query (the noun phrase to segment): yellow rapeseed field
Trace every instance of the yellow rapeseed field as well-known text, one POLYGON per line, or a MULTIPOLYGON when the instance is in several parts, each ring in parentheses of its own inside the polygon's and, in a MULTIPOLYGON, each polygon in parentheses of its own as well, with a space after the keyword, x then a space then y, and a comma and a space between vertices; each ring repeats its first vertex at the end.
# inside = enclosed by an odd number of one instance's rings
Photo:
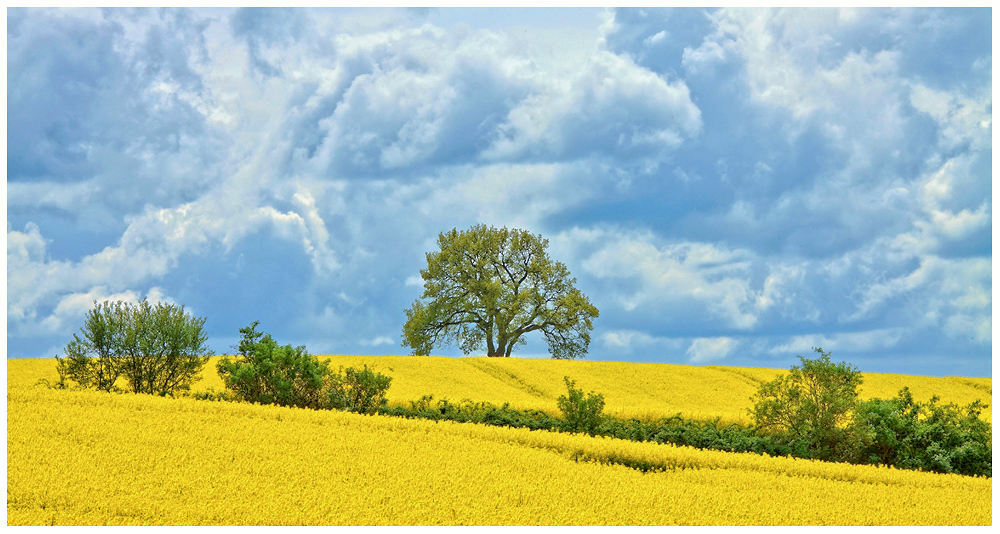
POLYGON ((438 525, 757 525, 780 524, 809 525, 983 525, 991 523, 991 480, 710 451, 565 434, 241 404, 32 388, 8 389, 8 525, 88 524, 196 525, 213 524, 438 525), (624 459, 663 469, 649 474, 607 462, 624 459))
MULTIPOLYGON (((323 356, 318 358, 329 361, 333 368, 366 366, 394 378, 387 395, 390 405, 407 405, 425 395, 457 402, 467 399, 475 402, 508 403, 517 409, 537 409, 558 415, 556 399, 567 392, 563 376, 575 379, 577 388, 604 394, 606 402, 605 412, 623 418, 653 419, 678 414, 697 419, 719 418, 724 422, 750 423, 747 411, 752 405, 751 399, 761 383, 773 379, 785 371, 776 369, 646 363, 471 357, 464 358, 393 356, 323 356)), ((992 378, 930 377, 894 374, 862 373, 861 398, 892 398, 904 387, 909 387, 917 401, 926 401, 936 394, 944 401, 965 405, 978 399, 990 406, 982 413, 985 420, 992 420, 992 378)), ((55 358, 14 360, 7 378, 17 383, 34 384, 40 378, 56 381, 55 358)), ((217 357, 213 357, 203 371, 201 380, 192 387, 194 391, 223 390, 224 384, 216 372, 217 357)))
MULTIPOLYGON (((820 525, 992 525, 992 479, 729 453, 576 435, 267 406, 48 389, 35 384, 39 378, 56 379, 52 360, 8 360, 8 525, 102 525, 106 524, 177 525, 820 525), (647 474, 622 464, 652 467, 647 474)), ((509 401, 515 406, 554 408, 554 398, 563 392, 562 375, 574 377, 583 389, 601 391, 618 412, 651 415, 678 413, 734 415, 739 411, 715 399, 698 408, 700 399, 733 398, 745 408, 758 380, 771 379, 774 370, 559 361, 331 356, 333 366, 366 364, 395 377, 389 392, 396 403, 431 393, 437 398, 509 401), (747 395, 731 392, 745 382, 747 395)), ((925 386, 948 401, 967 403, 965 386, 991 404, 991 379, 931 379, 925 386), (934 388, 954 383, 947 391, 934 388)), ((866 376, 866 384, 893 390, 897 375, 866 376)), ((209 371, 197 388, 222 386, 209 371)), ((898 377, 918 395, 919 377, 898 377)))
MULTIPOLYGON (((775 369, 642 363, 472 357, 462 358, 395 356, 320 356, 335 368, 367 365, 374 370, 394 377, 388 395, 390 405, 405 405, 431 393, 436 399, 484 401, 500 404, 507 402, 517 409, 537 409, 558 415, 556 399, 567 392, 563 376, 576 380, 576 388, 605 394, 606 413, 622 418, 634 417, 646 420, 678 414, 695 419, 720 419, 724 422, 750 423, 747 411, 752 405, 751 399, 761 383, 773 379, 784 371, 775 369)), ((892 374, 863 373, 862 398, 891 398, 907 385, 917 401, 926 401, 936 394, 944 401, 966 405, 978 399, 992 406, 991 378, 927 377, 892 374)), ((214 357, 194 390, 225 389, 216 372, 214 357)), ((991 406, 982 415, 991 421, 991 406)), ((50 375, 55 378, 54 362, 50 375)))

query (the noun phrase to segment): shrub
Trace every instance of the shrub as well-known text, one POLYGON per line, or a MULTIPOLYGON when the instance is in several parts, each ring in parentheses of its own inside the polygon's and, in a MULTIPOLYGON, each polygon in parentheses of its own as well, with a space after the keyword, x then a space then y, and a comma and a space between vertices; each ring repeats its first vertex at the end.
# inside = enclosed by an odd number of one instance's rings
POLYGON ((884 399, 874 398, 859 402, 854 423, 855 450, 852 455, 853 462, 881 465, 898 465, 900 457, 909 456, 910 452, 903 450, 910 445, 908 437, 914 434, 919 409, 914 403, 908 388, 904 388, 895 399, 884 399))
POLYGON ((916 469, 944 473, 992 476, 992 437, 991 426, 980 418, 983 405, 979 400, 963 407, 954 404, 940 405, 936 396, 926 403, 915 402, 908 388, 903 388, 894 399, 871 399, 859 403, 854 429, 857 440, 854 461, 858 463, 885 464, 907 469, 916 469))
POLYGON ((217 401, 223 401, 230 402, 238 400, 228 391, 217 391, 213 388, 210 388, 205 391, 199 391, 191 393, 189 396, 196 400, 217 401))
POLYGON ((259 322, 255 321, 247 327, 240 329, 242 338, 237 348, 239 355, 235 360, 224 358, 217 365, 218 371, 228 389, 234 393, 235 399, 249 402, 317 409, 338 409, 364 413, 374 413, 387 404, 386 393, 393 378, 369 370, 366 365, 362 370, 341 367, 336 373, 331 370, 327 361, 322 361, 307 352, 304 346, 278 345, 270 335, 255 330, 259 322))
POLYGON ((387 404, 386 393, 393 378, 382 374, 373 372, 365 365, 362 370, 341 367, 339 373, 330 375, 328 394, 330 405, 335 408, 366 414, 375 413, 387 404))
POLYGON ((591 392, 585 397, 583 391, 575 388, 575 382, 568 377, 564 377, 568 391, 568 395, 562 395, 558 397, 557 404, 564 418, 562 430, 573 432, 584 432, 594 435, 604 419, 602 414, 605 403, 603 395, 591 392))
POLYGON ((207 336, 203 330, 205 319, 192 317, 184 312, 184 308, 162 303, 152 305, 145 299, 135 305, 123 301, 97 303, 87 314, 79 335, 75 334, 64 350, 65 359, 57 358, 57 370, 60 375, 59 386, 64 387, 67 379, 75 381, 80 385, 106 391, 115 391, 118 377, 124 377, 131 392, 165 395, 188 389, 212 353, 206 346, 207 336))
POLYGON ((324 408, 327 402, 324 393, 326 378, 330 373, 328 365, 308 353, 303 346, 295 347, 289 345, 279 346, 271 335, 255 331, 259 322, 255 321, 247 327, 239 329, 242 337, 237 348, 239 356, 234 360, 222 358, 217 365, 218 371, 228 389, 233 391, 238 400, 263 404, 273 404, 306 408, 324 408))
POLYGON ((756 425, 761 431, 779 434, 777 438, 785 440, 806 457, 830 460, 842 457, 849 446, 848 425, 857 403, 857 389, 863 381, 859 371, 845 362, 835 364, 830 361, 830 354, 819 348, 813 348, 821 357, 811 360, 799 357, 803 365, 791 367, 789 373, 761 385, 754 398, 754 406, 749 411, 756 425))
POLYGON ((913 459, 908 462, 904 461, 901 466, 946 473, 992 476, 992 433, 991 426, 980 418, 981 411, 985 406, 978 400, 964 407, 951 403, 944 405, 937 404, 940 398, 933 396, 929 403, 920 404, 920 413, 913 446, 908 450, 913 451, 913 459))
POLYGON ((456 404, 444 398, 434 403, 433 395, 425 395, 416 401, 410 401, 410 407, 397 406, 380 410, 383 414, 402 417, 477 423, 493 426, 503 426, 515 428, 528 428, 532 430, 557 430, 563 426, 563 421, 540 410, 521 410, 510 407, 508 402, 500 407, 488 402, 476 402, 466 399, 456 404))
POLYGON ((992 433, 990 424, 979 418, 984 406, 979 400, 963 407, 953 404, 942 405, 936 396, 926 403, 916 402, 906 387, 895 398, 858 401, 857 388, 861 382, 860 372, 845 363, 832 364, 828 354, 817 348, 820 358, 813 360, 801 358, 803 366, 794 366, 787 375, 760 386, 751 412, 765 442, 753 443, 754 449, 763 448, 760 452, 787 454, 800 457, 868 464, 890 465, 900 468, 969 475, 992 476, 992 433))

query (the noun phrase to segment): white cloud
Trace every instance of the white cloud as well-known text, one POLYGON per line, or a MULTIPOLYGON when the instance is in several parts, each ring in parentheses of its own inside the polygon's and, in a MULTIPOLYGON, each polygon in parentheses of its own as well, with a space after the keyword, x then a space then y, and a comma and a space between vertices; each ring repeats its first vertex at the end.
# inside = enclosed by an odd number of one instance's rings
POLYGON ((820 318, 820 310, 815 303, 810 302, 803 294, 808 286, 807 276, 816 274, 809 272, 811 267, 808 263, 804 262, 798 264, 770 262, 768 266, 769 270, 760 290, 756 295, 755 305, 762 313, 775 307, 782 317, 813 322, 818 322, 820 318))
POLYGON ((663 358, 672 359, 674 354, 682 354, 683 348, 689 344, 689 339, 684 337, 674 337, 654 335, 644 331, 631 329, 621 329, 603 330, 597 329, 595 333, 595 343, 592 343, 592 350, 597 346, 606 354, 616 357, 648 358, 653 355, 663 358))
POLYGON ((28 223, 23 232, 11 229, 9 221, 6 236, 7 246, 7 258, 6 262, 7 278, 7 313, 8 321, 29 319, 34 316, 34 300, 31 294, 33 288, 37 287, 40 272, 35 269, 31 268, 33 263, 45 261, 46 243, 37 225, 33 223, 28 223))
POLYGON ((932 89, 920 83, 911 83, 910 102, 916 109, 930 116, 940 126, 939 135, 942 147, 952 149, 968 141, 983 148, 989 147, 991 143, 991 95, 986 95, 976 98, 965 96, 960 93, 951 93, 932 89))
POLYGON ((783 343, 769 349, 769 352, 776 354, 795 353, 801 356, 808 356, 816 346, 828 352, 841 351, 850 352, 877 351, 894 348, 909 331, 903 328, 891 328, 889 329, 879 329, 861 332, 838 332, 822 334, 813 334, 792 336, 783 343))
MULTIPOLYGON (((906 59, 896 46, 885 46, 877 36, 886 33, 901 39, 919 38, 920 33, 910 28, 904 12, 866 10, 864 17, 850 11, 821 9, 720 9, 711 15, 715 30, 698 47, 684 50, 684 64, 689 73, 698 75, 725 64, 741 70, 743 74, 735 79, 754 109, 772 110, 761 120, 774 120, 792 142, 812 132, 821 132, 829 145, 845 155, 841 171, 829 177, 829 189, 857 186, 869 189, 872 173, 884 172, 885 163, 918 156, 898 153, 899 147, 916 128, 909 104, 914 100, 923 102, 930 100, 905 77, 902 65, 906 59)), ((983 122, 981 101, 975 104, 977 118, 969 121, 983 122)), ((814 191, 819 198, 830 198, 829 190, 814 191)))
POLYGON ((644 39, 643 44, 647 46, 652 46, 661 41, 666 37, 666 32, 662 30, 653 35, 644 39))
POLYGON ((697 338, 693 340, 686 353, 691 363, 700 364, 713 361, 724 360, 734 349, 738 343, 734 339, 726 337, 718 337, 714 338, 697 338))
POLYGON ((684 310, 685 315, 698 314, 723 320, 725 327, 748 330, 757 322, 759 312, 766 308, 775 288, 766 296, 750 286, 750 267, 756 259, 749 251, 728 249, 711 244, 687 242, 667 243, 647 232, 630 232, 610 229, 584 230, 577 228, 558 236, 563 248, 575 249, 577 260, 585 272, 600 279, 624 279, 636 282, 635 289, 615 292, 614 299, 623 310, 647 313, 679 313, 671 310, 684 310))
POLYGON ((978 339, 989 339, 982 335, 980 327, 967 325, 980 325, 991 317, 991 260, 983 258, 968 258, 946 259, 933 256, 928 256, 921 259, 917 268, 902 275, 858 287, 856 310, 844 320, 855 321, 866 319, 884 311, 891 300, 906 297, 912 304, 913 320, 918 322, 912 326, 943 328, 944 333, 951 336, 959 336, 971 330, 977 332, 978 339), (956 329, 947 328, 948 320, 956 329))
POLYGON ((575 165, 539 164, 496 164, 465 169, 432 185, 431 196, 422 208, 437 213, 463 213, 475 221, 498 226, 510 226, 528 229, 536 229, 540 220, 547 216, 563 210, 594 194, 588 183, 594 180, 589 170, 577 170, 575 165))
POLYGON ((967 339, 976 344, 991 348, 992 338, 992 324, 991 315, 982 313, 972 314, 957 313, 948 317, 945 321, 944 325, 944 330, 949 337, 953 339, 967 339))
POLYGON ((563 158, 579 157, 594 152, 640 156, 658 155, 676 148, 686 139, 696 136, 701 128, 700 110, 692 103, 688 87, 681 81, 670 83, 626 58, 605 52, 593 54, 573 78, 553 79, 511 111, 501 128, 502 136, 484 155, 489 159, 519 157, 524 155, 563 158))
POLYGON ((7 201, 9 207, 40 206, 59 209, 65 211, 77 211, 81 206, 93 203, 100 190, 100 186, 92 180, 78 183, 64 184, 52 181, 44 181, 24 183, 7 183, 7 201))
POLYGON ((141 215, 130 218, 127 228, 116 244, 76 261, 57 261, 47 258, 45 242, 37 225, 29 223, 24 233, 8 229, 8 316, 19 319, 31 319, 37 306, 52 305, 76 294, 88 294, 97 286, 116 293, 160 277, 173 270, 184 255, 198 253, 207 245, 215 243, 230 246, 258 228, 269 226, 285 239, 301 241, 304 251, 311 257, 317 274, 326 274, 338 266, 330 247, 330 239, 311 195, 302 189, 292 199, 299 211, 282 212, 270 206, 239 206, 223 199, 241 198, 238 189, 226 188, 196 201, 171 208, 149 209, 141 215))
POLYGON ((617 349, 633 349, 645 347, 656 343, 657 339, 647 333, 630 330, 615 330, 604 332, 601 336, 601 340, 606 347, 617 349))
POLYGON ((382 345, 394 345, 398 342, 392 338, 388 336, 378 336, 376 337, 362 342, 363 345, 375 347, 382 345))
POLYGON ((960 240, 973 231, 990 226, 991 221, 990 201, 985 195, 978 197, 968 195, 970 189, 984 194, 982 183, 977 183, 979 177, 970 171, 971 157, 964 155, 948 159, 936 170, 928 175, 923 182, 920 192, 924 210, 929 217, 916 223, 919 230, 929 239, 960 240), (971 201, 977 203, 970 206, 971 201))
POLYGON ((163 292, 162 288, 152 287, 143 298, 136 292, 131 290, 112 293, 104 286, 95 286, 84 292, 66 294, 60 297, 51 314, 40 321, 36 334, 55 335, 67 336, 71 334, 82 325, 86 313, 94 308, 95 303, 100 304, 106 301, 122 301, 132 304, 136 304, 144 298, 153 303, 159 302, 179 306, 179 304, 163 292))

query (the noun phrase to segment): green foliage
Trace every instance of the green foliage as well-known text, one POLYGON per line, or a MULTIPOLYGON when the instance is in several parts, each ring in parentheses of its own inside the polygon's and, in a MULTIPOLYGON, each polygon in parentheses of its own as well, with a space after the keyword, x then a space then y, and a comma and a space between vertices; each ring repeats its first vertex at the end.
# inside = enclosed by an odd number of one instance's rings
POLYGON ((899 468, 958 474, 992 476, 992 427, 980 418, 984 406, 978 401, 963 407, 952 404, 941 405, 937 396, 925 403, 915 401, 907 387, 900 391, 896 398, 859 401, 857 391, 861 383, 860 372, 846 363, 832 364, 827 353, 817 348, 820 358, 809 360, 801 358, 802 367, 794 366, 788 374, 762 385, 754 398, 755 403, 750 412, 757 428, 771 442, 770 446, 793 456, 854 463, 891 465, 899 468))
POLYGON ((603 411, 605 403, 603 394, 598 394, 591 392, 585 396, 583 391, 575 388, 575 382, 568 377, 564 377, 568 391, 568 395, 562 395, 558 397, 557 404, 564 418, 563 430, 574 432, 584 432, 594 435, 604 420, 603 411))
POLYGON ((397 406, 380 410, 382 414, 402 417, 427 419, 439 421, 444 420, 517 428, 528 428, 532 430, 557 430, 561 427, 562 421, 540 410, 519 410, 511 408, 508 403, 499 406, 486 402, 474 402, 467 399, 457 403, 442 399, 434 402, 433 395, 424 395, 417 401, 411 401, 409 407, 397 406))
MULTIPOLYGON (((84 387, 78 384, 74 386, 70 384, 71 377, 68 367, 70 361, 66 359, 62 359, 55 355, 57 362, 56 368, 59 378, 55 383, 45 378, 39 379, 35 384, 45 386, 51 389, 63 390, 68 389, 84 389, 84 387)), ((74 376, 84 373, 74 372, 74 376)))
POLYGON ((821 357, 811 360, 800 357, 802 366, 793 366, 787 374, 761 385, 754 398, 754 406, 749 411, 757 427, 765 432, 781 434, 788 443, 802 450, 804 456, 822 459, 834 459, 844 455, 844 447, 848 446, 848 427, 858 400, 857 390, 862 382, 860 371, 844 362, 835 364, 830 361, 830 354, 819 348, 814 348, 821 357))
POLYGON ((196 391, 188 395, 196 400, 202 400, 224 402, 233 402, 239 400, 233 396, 233 394, 227 391, 216 391, 213 387, 205 391, 196 391))
POLYGON ((255 321, 247 327, 239 329, 242 337, 237 348, 239 355, 236 359, 222 358, 216 366, 227 388, 233 391, 239 400, 256 403, 319 409, 325 407, 325 379, 330 373, 327 363, 321 362, 306 351, 304 346, 294 347, 290 345, 280 346, 270 335, 255 331, 259 322, 255 321))
POLYGON ((73 380, 83 387, 90 387, 105 391, 115 391, 118 377, 124 377, 131 392, 165 395, 188 389, 212 353, 206 346, 207 336, 204 332, 205 319, 192 317, 184 312, 184 308, 162 303, 152 305, 144 299, 136 305, 121 301, 96 304, 87 314, 79 335, 75 334, 64 350, 65 358, 56 358, 61 387, 66 387, 66 380, 73 380))
MULTIPOLYGON (((677 416, 646 424, 652 429, 652 435, 642 441, 651 441, 705 449, 732 452, 752 452, 760 454, 764 453, 774 456, 785 456, 791 454, 790 448, 756 432, 751 428, 736 424, 721 425, 718 419, 709 421, 690 420, 677 416)), ((614 437, 624 437, 615 433, 614 437)))
MULTIPOLYGON (((636 419, 620 420, 606 416, 601 417, 601 421, 591 434, 641 442, 645 441, 725 451, 765 453, 774 456, 787 456, 793 452, 789 446, 778 443, 769 437, 757 434, 755 429, 736 424, 720 425, 718 420, 710 421, 687 420, 678 415, 653 421, 643 421, 636 419)), ((398 406, 383 408, 379 413, 392 416, 473 423, 536 430, 561 431, 578 431, 563 419, 552 416, 540 410, 520 410, 512 408, 507 404, 499 406, 486 402, 474 402, 467 399, 457 403, 443 399, 435 402, 433 395, 426 395, 417 401, 411 401, 409 407, 398 406)))
POLYGON ((552 261, 546 253, 548 241, 519 229, 508 230, 478 225, 466 231, 451 230, 438 236, 439 251, 427 254, 427 268, 420 271, 424 284, 423 296, 405 311, 407 319, 403 327, 403 345, 411 348, 414 354, 427 355, 434 347, 456 343, 467 354, 485 346, 488 357, 509 357, 516 346, 526 343, 524 335, 538 330, 544 334, 553 358, 570 359, 584 356, 589 346, 592 321, 599 313, 586 296, 574 287, 575 281, 564 264, 552 261))
POLYGON ((859 402, 852 431, 856 439, 853 460, 858 463, 885 465, 898 465, 900 459, 911 455, 910 451, 904 450, 910 446, 907 437, 912 436, 916 427, 919 411, 908 388, 903 388, 895 399, 883 399, 875 398, 859 402))
POLYGON ((854 427, 856 446, 854 461, 861 463, 892 465, 901 468, 970 475, 992 476, 992 427, 979 417, 985 406, 978 400, 964 407, 953 404, 940 405, 936 396, 926 403, 915 402, 908 388, 903 388, 894 399, 871 399, 859 403, 854 427))
POLYGON ((365 365, 361 371, 353 368, 341 368, 339 373, 331 376, 328 388, 329 401, 332 407, 367 414, 375 413, 387 404, 386 393, 393 378, 382 374, 373 372, 365 365))
POLYGON ((259 322, 255 321, 247 327, 239 329, 242 337, 237 349, 239 354, 236 359, 222 358, 216 366, 228 390, 232 391, 235 399, 248 402, 316 409, 338 409, 364 413, 373 413, 386 404, 386 393, 393 378, 369 370, 366 365, 362 370, 341 367, 339 372, 332 372, 327 361, 322 361, 307 352, 304 346, 279 345, 270 335, 255 330, 259 322))

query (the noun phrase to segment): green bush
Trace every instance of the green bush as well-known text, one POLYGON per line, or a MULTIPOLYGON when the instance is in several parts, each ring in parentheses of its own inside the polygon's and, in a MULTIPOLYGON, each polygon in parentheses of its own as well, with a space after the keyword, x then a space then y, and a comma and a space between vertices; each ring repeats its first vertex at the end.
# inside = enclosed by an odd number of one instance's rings
POLYGON ((217 369, 227 388, 233 392, 238 400, 255 403, 318 409, 327 407, 327 399, 324 393, 326 378, 330 373, 328 365, 308 353, 303 346, 295 347, 288 345, 280 346, 270 335, 255 331, 259 322, 255 321, 247 327, 240 329, 242 338, 237 348, 238 354, 237 359, 223 358, 217 363, 217 369))
POLYGON ((196 400, 219 401, 232 402, 237 400, 229 391, 217 391, 213 388, 210 388, 205 391, 199 391, 191 393, 188 396, 196 400))
POLYGON ((364 413, 373 413, 386 404, 386 394, 392 378, 367 369, 340 368, 339 372, 332 372, 327 361, 322 361, 307 352, 304 346, 294 347, 290 345, 279 346, 270 335, 255 330, 259 322, 255 322, 240 330, 242 338, 237 348, 239 355, 236 359, 224 358, 216 365, 227 389, 232 391, 236 400, 258 403, 316 409, 338 409, 364 413))
POLYGON ((847 428, 858 401, 858 388, 862 382, 861 372, 844 362, 835 364, 830 361, 830 354, 819 348, 814 348, 821 357, 811 360, 800 357, 802 366, 792 366, 788 373, 761 385, 754 398, 754 405, 749 412, 759 430, 774 435, 775 439, 784 441, 806 457, 830 460, 842 458, 850 447, 850 438, 847 428))
POLYGON ((926 403, 915 402, 908 388, 903 388, 894 399, 870 399, 859 403, 854 428, 857 448, 853 460, 858 463, 892 465, 900 468, 969 475, 992 476, 992 427, 979 417, 984 406, 979 400, 963 407, 953 404, 940 405, 936 396, 926 403))
POLYGON ((594 435, 604 420, 603 411, 605 403, 603 395, 591 392, 585 396, 583 391, 575 388, 575 382, 567 376, 564 380, 568 390, 568 395, 562 395, 558 397, 557 404, 564 418, 562 430, 572 432, 584 432, 594 435))
POLYGON ((365 365, 362 370, 341 367, 339 373, 331 374, 327 391, 330 405, 335 408, 359 413, 370 414, 375 413, 387 404, 386 393, 393 378, 382 374, 373 372, 365 365))
POLYGON ((184 312, 184 308, 162 303, 152 305, 145 299, 135 305, 122 301, 97 303, 87 314, 79 335, 75 334, 64 350, 65 359, 57 358, 57 370, 61 378, 56 386, 65 388, 68 380, 76 381, 80 386, 115 392, 117 379, 123 376, 131 392, 161 395, 172 395, 179 391, 188 389, 212 353, 206 346, 207 336, 204 332, 204 318, 194 318, 184 312))
POLYGON ((820 358, 813 360, 801 359, 802 367, 794 366, 787 375, 762 385, 754 398, 755 403, 751 411, 759 436, 768 441, 754 443, 755 438, 740 440, 771 455, 768 449, 798 457, 866 464, 877 464, 944 473, 992 476, 992 432, 990 424, 979 418, 984 407, 979 400, 963 408, 954 404, 939 405, 939 397, 934 397, 927 403, 915 402, 907 387, 900 391, 896 398, 858 401, 857 389, 861 382, 860 372, 846 363, 832 364, 828 354, 817 348, 820 358))
POLYGON ((518 410, 510 407, 507 402, 500 407, 487 402, 474 402, 467 399, 457 403, 442 399, 434 402, 433 395, 425 395, 416 401, 410 401, 410 407, 396 406, 379 410, 382 414, 401 417, 476 423, 494 426, 503 426, 515 428, 528 428, 532 430, 558 430, 562 425, 562 421, 540 410, 518 410))
POLYGON ((909 437, 914 435, 919 411, 908 389, 904 388, 899 394, 897 398, 889 399, 874 398, 859 402, 852 431, 855 438, 855 448, 852 459, 855 463, 881 465, 898 465, 900 458, 908 457, 911 453, 903 449, 910 447, 909 437))

